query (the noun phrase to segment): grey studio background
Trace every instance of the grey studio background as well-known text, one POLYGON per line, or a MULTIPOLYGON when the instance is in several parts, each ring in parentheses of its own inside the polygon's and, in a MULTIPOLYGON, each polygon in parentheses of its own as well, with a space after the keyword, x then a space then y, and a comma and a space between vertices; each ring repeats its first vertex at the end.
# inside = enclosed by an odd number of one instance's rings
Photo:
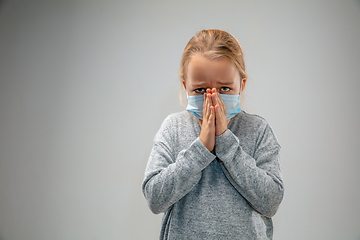
POLYGON ((243 110, 261 115, 269 121, 282 146, 282 164, 286 190, 283 202, 274 218, 274 240, 300 239, 360 239, 360 126, 360 66, 360 2, 351 0, 321 1, 84 1, 8 0, 0 3, 0 240, 158 239, 162 215, 152 215, 141 192, 141 183, 154 136, 167 114, 185 109, 179 102, 180 85, 178 75, 180 57, 187 42, 196 32, 204 28, 218 28, 228 31, 237 37, 243 48, 249 76, 243 110))

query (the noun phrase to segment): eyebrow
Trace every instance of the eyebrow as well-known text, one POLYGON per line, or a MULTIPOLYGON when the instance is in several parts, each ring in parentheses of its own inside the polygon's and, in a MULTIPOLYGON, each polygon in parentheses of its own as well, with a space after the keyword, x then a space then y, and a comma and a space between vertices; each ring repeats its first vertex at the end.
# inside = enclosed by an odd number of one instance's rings
POLYGON ((202 82, 193 84, 191 84, 195 87, 200 87, 206 84, 206 82, 202 82))
MULTIPOLYGON (((195 87, 202 87, 202 86, 207 84, 207 82, 198 82, 200 83, 191 84, 195 87)), ((224 82, 218 81, 217 83, 221 85, 230 85, 234 83, 232 82, 224 82)))
POLYGON ((230 85, 234 82, 224 82, 218 81, 217 83, 221 84, 222 85, 230 85))

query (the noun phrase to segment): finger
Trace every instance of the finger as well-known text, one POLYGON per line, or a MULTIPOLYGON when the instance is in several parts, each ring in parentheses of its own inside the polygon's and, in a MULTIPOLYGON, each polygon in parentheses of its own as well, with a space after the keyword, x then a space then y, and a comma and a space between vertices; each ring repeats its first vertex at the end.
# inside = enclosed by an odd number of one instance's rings
POLYGON ((209 103, 208 107, 211 111, 212 113, 212 117, 216 118, 215 117, 215 109, 213 103, 213 99, 212 94, 208 94, 208 105, 209 103))
POLYGON ((217 105, 218 103, 217 97, 217 93, 212 93, 212 100, 213 106, 217 105))
POLYGON ((218 136, 222 134, 226 131, 228 123, 226 120, 226 114, 224 114, 223 110, 222 112, 219 105, 216 105, 215 108, 215 113, 216 117, 215 122, 216 120, 215 131, 215 135, 218 136))
POLYGON ((217 104, 219 104, 219 106, 221 110, 221 111, 226 112, 226 108, 224 102, 223 102, 221 97, 219 93, 218 93, 216 98, 217 100, 217 104))
POLYGON ((219 105, 217 105, 219 104, 215 105, 214 110, 215 110, 215 114, 218 115, 219 113, 219 105))
POLYGON ((212 88, 214 89, 211 89, 209 93, 211 97, 209 98, 211 98, 211 102, 214 107, 216 104, 215 100, 216 96, 216 88, 212 88))
POLYGON ((203 95, 203 101, 204 99, 203 104, 203 112, 202 110, 203 114, 203 120, 204 120, 206 119, 208 114, 206 113, 208 112, 207 107, 207 95, 205 92, 203 95))
POLYGON ((213 101, 212 101, 214 106, 217 104, 216 99, 217 92, 216 88, 213 88, 212 91, 212 97, 213 101))
POLYGON ((226 116, 222 110, 221 109, 219 105, 217 104, 214 109, 215 109, 215 114, 217 123, 218 123, 223 120, 225 119, 222 119, 226 116))
POLYGON ((204 96, 205 100, 204 98, 203 111, 203 118, 207 120, 208 120, 211 112, 210 113, 210 108, 212 104, 211 101, 210 97, 208 96, 211 94, 205 93, 204 96))
POLYGON ((216 115, 217 123, 222 123, 226 121, 226 109, 224 104, 222 100, 220 95, 218 94, 216 98, 217 104, 216 111, 216 115))
POLYGON ((209 119, 212 124, 215 125, 215 121, 216 117, 215 107, 214 106, 210 106, 210 114, 209 119))
POLYGON ((213 106, 219 105, 221 108, 221 105, 222 101, 220 96, 218 92, 217 93, 213 93, 213 102, 212 100, 213 106))
POLYGON ((208 116, 208 100, 207 93, 204 93, 204 97, 203 108, 203 120, 207 120, 206 119, 208 116))
POLYGON ((213 98, 212 93, 209 93, 207 94, 208 98, 209 107, 212 106, 213 106, 213 98))

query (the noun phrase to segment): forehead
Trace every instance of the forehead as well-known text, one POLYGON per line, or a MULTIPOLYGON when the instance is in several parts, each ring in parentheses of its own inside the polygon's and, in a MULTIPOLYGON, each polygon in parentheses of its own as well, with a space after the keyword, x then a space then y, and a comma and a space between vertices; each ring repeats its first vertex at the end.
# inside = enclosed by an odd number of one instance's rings
POLYGON ((216 59, 210 59, 200 54, 196 54, 192 56, 188 64, 187 71, 187 80, 189 83, 201 81, 226 81, 226 82, 239 80, 240 76, 235 66, 231 60, 225 57, 220 58, 216 59))

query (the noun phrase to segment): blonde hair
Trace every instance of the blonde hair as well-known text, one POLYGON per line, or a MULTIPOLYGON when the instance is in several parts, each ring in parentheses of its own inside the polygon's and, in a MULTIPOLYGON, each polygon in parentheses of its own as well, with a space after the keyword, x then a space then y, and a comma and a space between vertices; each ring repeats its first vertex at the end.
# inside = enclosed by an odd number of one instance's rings
POLYGON ((224 57, 229 58, 234 64, 239 72, 240 76, 240 80, 248 77, 245 71, 245 65, 243 55, 242 47, 234 36, 225 31, 214 29, 210 29, 208 30, 203 30, 199 32, 193 37, 190 40, 186 46, 182 55, 180 66, 180 77, 182 82, 185 82, 186 78, 187 68, 189 61, 194 54, 199 53, 206 57, 210 59, 218 59, 224 57))

